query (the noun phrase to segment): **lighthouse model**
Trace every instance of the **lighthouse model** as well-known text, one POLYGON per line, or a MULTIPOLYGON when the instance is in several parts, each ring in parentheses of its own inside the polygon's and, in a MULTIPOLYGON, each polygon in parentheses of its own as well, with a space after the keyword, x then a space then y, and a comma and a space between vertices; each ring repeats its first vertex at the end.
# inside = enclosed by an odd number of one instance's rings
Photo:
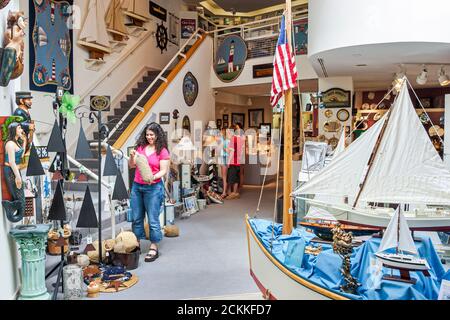
POLYGON ((234 71, 234 53, 235 43, 233 39, 230 44, 229 60, 228 63, 228 73, 230 73, 234 71))

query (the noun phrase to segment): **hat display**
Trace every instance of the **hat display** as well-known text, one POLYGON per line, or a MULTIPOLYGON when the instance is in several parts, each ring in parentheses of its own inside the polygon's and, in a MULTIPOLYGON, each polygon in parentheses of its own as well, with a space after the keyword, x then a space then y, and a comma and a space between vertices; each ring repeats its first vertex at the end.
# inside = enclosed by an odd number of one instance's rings
POLYGON ((41 162, 38 155, 35 147, 33 143, 30 151, 30 155, 27 168, 26 175, 26 176, 30 177, 31 176, 40 176, 45 174, 44 170, 43 170, 41 162))
POLYGON ((56 188, 56 189, 52 203, 49 213, 48 218, 48 220, 66 220, 66 206, 64 202, 62 187, 61 182, 58 182, 56 188))
POLYGON ((80 130, 79 135, 78 142, 75 155, 76 160, 83 159, 94 159, 94 157, 90 148, 89 144, 82 126, 80 126, 80 130))
POLYGON ((51 134, 48 144, 48 149, 47 147, 48 152, 65 152, 65 149, 63 139, 58 125, 56 120, 55 120, 53 128, 51 134))
POLYGON ((113 193, 112 198, 112 200, 117 200, 122 201, 126 199, 129 199, 129 197, 124 181, 122 177, 122 174, 118 170, 116 179, 113 193))
POLYGON ((103 176, 105 177, 110 176, 116 176, 117 174, 118 169, 110 146, 108 145, 107 151, 106 154, 105 164, 103 172, 103 176))
POLYGON ((16 99, 28 99, 28 98, 32 99, 34 97, 31 94, 31 92, 22 91, 18 91, 17 93, 16 91, 16 99))
POLYGON ((89 187, 90 186, 87 186, 84 199, 80 211, 80 215, 78 219, 76 227, 79 228, 97 228, 98 226, 98 222, 91 194, 89 187))

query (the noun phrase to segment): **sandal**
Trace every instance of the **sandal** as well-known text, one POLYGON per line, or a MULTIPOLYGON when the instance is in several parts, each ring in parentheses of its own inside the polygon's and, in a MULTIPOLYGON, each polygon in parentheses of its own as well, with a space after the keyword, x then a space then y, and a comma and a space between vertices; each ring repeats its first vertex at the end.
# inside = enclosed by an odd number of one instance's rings
POLYGON ((145 262, 152 262, 156 260, 159 256, 159 254, 158 249, 150 248, 150 249, 146 256, 145 257, 145 262), (150 253, 152 252, 156 252, 154 254, 150 253))

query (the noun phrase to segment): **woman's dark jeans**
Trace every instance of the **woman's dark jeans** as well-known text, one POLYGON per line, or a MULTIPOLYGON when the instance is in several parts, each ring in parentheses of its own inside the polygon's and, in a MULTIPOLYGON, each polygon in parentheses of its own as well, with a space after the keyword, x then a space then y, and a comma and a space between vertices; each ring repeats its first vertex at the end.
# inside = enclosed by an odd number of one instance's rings
POLYGON ((146 237, 144 227, 144 221, 145 213, 146 211, 150 230, 150 241, 153 243, 159 243, 163 237, 159 218, 164 198, 164 186, 162 181, 158 183, 150 185, 146 184, 145 185, 134 182, 132 187, 130 203, 132 214, 132 230, 138 239, 145 239, 146 237))

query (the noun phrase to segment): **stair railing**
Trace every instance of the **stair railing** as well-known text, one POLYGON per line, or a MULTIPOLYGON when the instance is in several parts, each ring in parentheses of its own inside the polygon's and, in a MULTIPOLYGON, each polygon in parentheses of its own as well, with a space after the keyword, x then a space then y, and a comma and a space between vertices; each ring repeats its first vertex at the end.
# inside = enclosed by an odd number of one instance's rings
POLYGON ((106 137, 103 141, 105 144, 112 135, 121 127, 124 122, 134 109, 138 109, 141 113, 145 109, 139 106, 138 104, 154 86, 159 79, 167 83, 167 79, 163 75, 169 68, 176 59, 180 56, 184 59, 186 59, 186 55, 183 52, 185 49, 194 38, 202 38, 202 35, 199 33, 205 33, 204 29, 198 28, 184 44, 157 76, 156 76, 154 80, 140 96, 123 117, 119 121, 116 125, 110 132, 107 138, 106 137))

